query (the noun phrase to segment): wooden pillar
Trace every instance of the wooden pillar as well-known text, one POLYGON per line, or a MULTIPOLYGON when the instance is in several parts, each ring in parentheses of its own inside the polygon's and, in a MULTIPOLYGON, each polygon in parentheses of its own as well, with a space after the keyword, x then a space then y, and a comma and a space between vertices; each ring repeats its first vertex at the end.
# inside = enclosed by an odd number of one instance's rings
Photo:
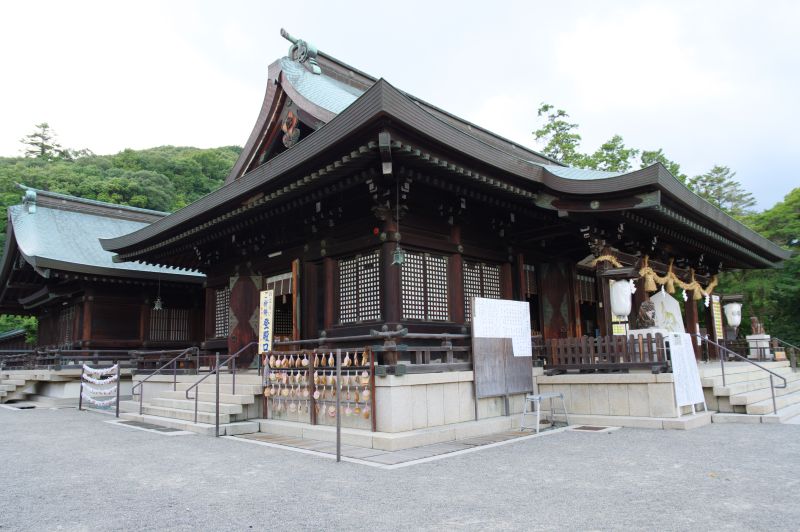
POLYGON ((150 313, 151 309, 146 299, 142 304, 140 308, 140 315, 139 338, 140 345, 144 345, 144 343, 147 339, 150 319, 150 313))
POLYGON ((609 268, 608 262, 602 261, 597 264, 596 271, 596 280, 598 300, 597 309, 597 322, 601 336, 607 336, 612 334, 613 330, 613 325, 610 301, 610 292, 609 281, 601 275, 609 268))
MULTIPOLYGON (((692 334, 697 334, 699 331, 698 325, 699 321, 698 316, 697 303, 693 298, 693 291, 687 291, 688 298, 684 305, 684 323, 687 333, 692 334)), ((697 339, 692 336, 692 343, 696 359, 700 360, 702 351, 700 346, 697 345, 697 339)))
POLYGON ((334 323, 335 309, 335 264, 334 259, 326 256, 323 260, 324 278, 323 282, 324 290, 324 301, 323 324, 326 331, 331 329, 334 323))
POLYGON ((507 262, 501 265, 501 298, 510 300, 514 299, 512 271, 511 263, 507 262))
POLYGON ((387 236, 381 247, 381 262, 383 285, 383 290, 382 313, 385 324, 391 328, 400 322, 401 317, 400 272, 400 266, 392 264, 394 252, 399 244, 395 239, 395 235, 397 228, 395 221, 390 218, 383 222, 383 231, 387 236))
POLYGON ((570 289, 569 297, 572 305, 572 313, 571 317, 572 323, 570 328, 571 334, 575 337, 579 337, 583 335, 581 319, 580 305, 576 265, 574 263, 568 267, 569 277, 569 281, 568 285, 570 289))
POLYGON ((88 346, 90 344, 92 337, 91 330, 92 332, 92 317, 94 298, 92 295, 84 297, 83 314, 83 327, 82 338, 84 346, 88 346))
MULTIPOLYGON (((461 252, 458 251, 449 257, 449 274, 448 278, 449 292, 449 312, 451 321, 455 323, 463 324, 465 320, 465 316, 463 282, 463 258, 461 252)), ((457 250, 460 250, 461 240, 461 233, 460 226, 455 225, 451 227, 451 242, 457 246, 457 250)))
POLYGON ((303 262, 303 275, 300 283, 302 296, 301 304, 303 308, 303 315, 301 327, 303 334, 306 338, 314 338, 318 336, 319 320, 317 305, 317 291, 319 286, 318 277, 318 266, 309 262, 303 262))
POLYGON ((515 260, 515 273, 514 277, 515 281, 515 299, 522 301, 526 301, 526 289, 527 281, 524 266, 524 256, 522 253, 518 253, 515 260))
POLYGON ((642 278, 636 280, 636 290, 634 294, 633 293, 631 312, 628 318, 629 322, 629 329, 635 329, 639 328, 638 323, 638 315, 641 304, 646 301, 649 301, 649 295, 644 288, 645 284, 645 280, 642 278))
POLYGON ((300 305, 302 299, 300 296, 300 259, 294 259, 291 264, 292 280, 291 278, 292 301, 292 340, 300 340, 301 313, 300 305))

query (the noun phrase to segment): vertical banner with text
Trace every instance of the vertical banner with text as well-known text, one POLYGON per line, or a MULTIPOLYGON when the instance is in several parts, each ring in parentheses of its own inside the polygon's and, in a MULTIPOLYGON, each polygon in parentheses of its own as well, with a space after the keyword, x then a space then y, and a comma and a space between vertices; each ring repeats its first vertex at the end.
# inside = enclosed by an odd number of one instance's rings
POLYGON ((274 326, 273 328, 274 302, 274 289, 260 291, 259 320, 259 341, 258 350, 259 354, 263 354, 272 350, 274 326))

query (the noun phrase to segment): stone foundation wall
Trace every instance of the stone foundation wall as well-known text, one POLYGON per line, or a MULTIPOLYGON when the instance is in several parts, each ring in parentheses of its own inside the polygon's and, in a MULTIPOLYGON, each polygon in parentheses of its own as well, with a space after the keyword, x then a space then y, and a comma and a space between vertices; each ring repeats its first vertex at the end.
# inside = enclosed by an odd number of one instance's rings
POLYGON ((674 383, 672 374, 630 373, 628 374, 565 374, 553 376, 540 375, 534 378, 540 392, 563 392, 568 414, 615 416, 655 417, 678 417, 675 405, 674 383))

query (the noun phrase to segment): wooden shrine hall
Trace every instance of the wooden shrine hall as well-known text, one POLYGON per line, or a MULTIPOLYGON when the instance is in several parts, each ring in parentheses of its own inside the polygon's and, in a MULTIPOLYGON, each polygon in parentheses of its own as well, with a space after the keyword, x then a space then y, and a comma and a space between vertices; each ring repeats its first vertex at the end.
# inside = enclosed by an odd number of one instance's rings
MULTIPOLYGON (((198 271, 206 274, 204 348, 235 353, 257 339, 260 290, 274 287, 276 296, 274 329, 284 348, 371 347, 389 375, 472 371, 470 335, 472 297, 528 301, 532 336, 541 340, 541 357, 553 365, 551 349, 574 338, 612 337, 614 326, 609 304, 609 279, 646 277, 637 283, 631 321, 653 287, 648 280, 670 279, 667 288, 684 287, 688 296, 683 317, 687 330, 696 331, 703 298, 714 290, 716 274, 724 269, 775 267, 789 253, 695 195, 660 164, 623 174, 571 168, 453 115, 338 60, 283 32, 291 44, 289 54, 269 65, 266 94, 251 134, 223 187, 179 211, 132 232, 102 239, 103 249, 115 254, 115 264, 147 263, 156 267, 198 271)), ((436 425, 441 421, 407 422, 400 414, 382 416, 379 388, 377 429, 391 432, 436 425)), ((441 423, 475 420, 488 412, 473 399, 472 406, 444 416, 441 423)), ((252 351, 242 355, 241 367, 252 361, 252 351)), ((468 394, 456 384, 454 394, 468 394)))
POLYGON ((182 348, 200 342, 203 310, 202 291, 203 275, 189 270, 132 263, 114 263, 112 254, 102 249, 97 238, 127 234, 164 217, 166 213, 90 200, 22 186, 24 192, 23 203, 9 207, 6 241, 0 272, 0 312, 15 315, 30 315, 38 317, 38 339, 33 348, 87 350, 123 350, 147 348, 182 348), (152 310, 158 297, 165 302, 163 310, 152 310))

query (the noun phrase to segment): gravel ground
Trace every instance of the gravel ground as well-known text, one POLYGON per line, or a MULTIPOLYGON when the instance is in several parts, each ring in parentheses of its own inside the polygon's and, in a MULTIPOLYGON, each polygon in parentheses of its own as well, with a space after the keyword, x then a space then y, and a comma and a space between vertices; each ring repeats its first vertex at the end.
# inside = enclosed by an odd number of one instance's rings
POLYGON ((800 525, 800 425, 715 425, 687 432, 625 429, 604 433, 565 432, 390 471, 234 441, 194 435, 166 436, 104 423, 113 417, 71 409, 15 411, 0 409, 0 495, 0 530, 244 530, 283 529, 318 530, 432 529, 705 530, 797 530, 800 525))

